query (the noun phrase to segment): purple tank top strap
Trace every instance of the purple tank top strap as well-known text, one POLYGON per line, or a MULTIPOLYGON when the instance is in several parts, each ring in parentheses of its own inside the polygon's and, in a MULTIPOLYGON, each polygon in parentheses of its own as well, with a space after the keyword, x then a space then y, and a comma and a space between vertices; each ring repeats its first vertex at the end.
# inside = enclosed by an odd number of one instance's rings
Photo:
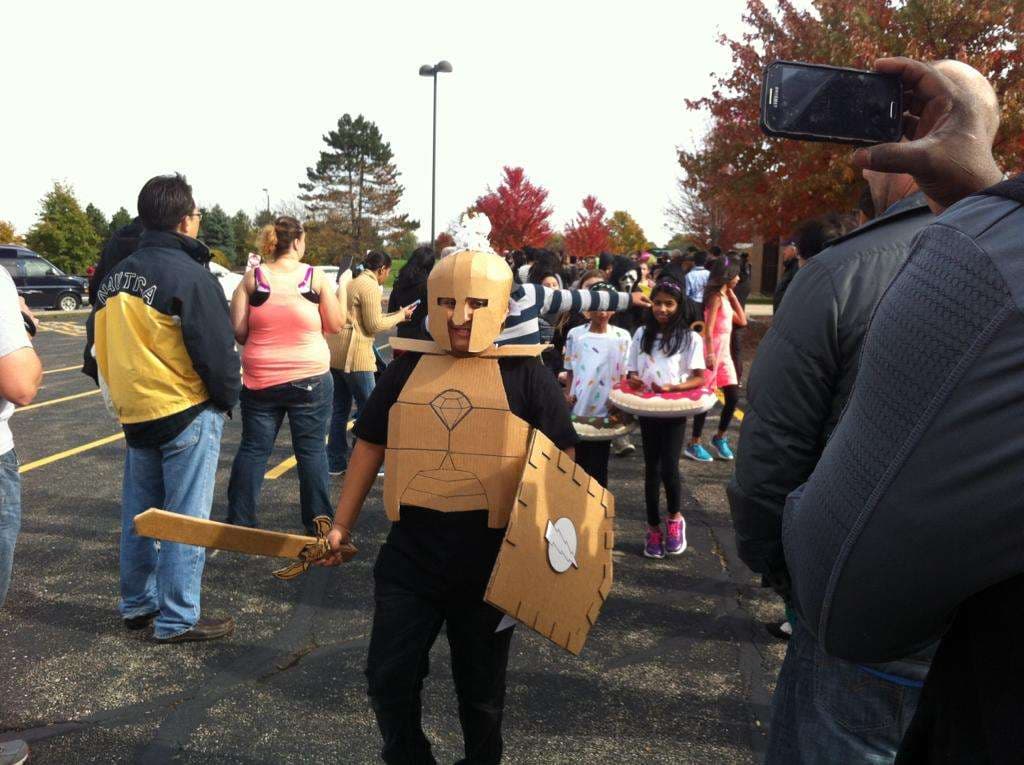
POLYGON ((307 265, 306 271, 298 286, 298 290, 301 292, 306 292, 311 290, 311 285, 314 269, 312 265, 307 265))
POLYGON ((271 288, 269 283, 264 275, 260 266, 257 266, 254 270, 254 276, 256 289, 262 291, 269 292, 271 288))

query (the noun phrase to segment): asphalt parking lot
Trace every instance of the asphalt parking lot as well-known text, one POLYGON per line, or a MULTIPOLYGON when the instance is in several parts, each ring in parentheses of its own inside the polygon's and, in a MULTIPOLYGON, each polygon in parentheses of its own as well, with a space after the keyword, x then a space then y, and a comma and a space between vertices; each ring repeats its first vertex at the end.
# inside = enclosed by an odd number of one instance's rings
MULTIPOLYGON (((47 317, 36 340, 46 375, 35 405, 16 412, 11 423, 23 472, 23 521, 10 596, 0 616, 0 739, 21 737, 31 742, 31 763, 375 763, 380 740, 366 698, 363 671, 372 606, 372 563, 387 528, 377 485, 371 494, 356 534, 361 556, 338 570, 317 569, 291 582, 271 577, 276 561, 222 552, 208 559, 203 588, 203 612, 236 617, 235 636, 207 644, 157 645, 123 628, 117 610, 119 513, 124 441, 90 380, 78 371, 84 339, 84 317, 47 317)), ((611 462, 611 488, 617 498, 615 585, 582 656, 576 658, 520 627, 513 642, 505 723, 506 763, 755 763, 764 747, 770 694, 784 649, 763 630, 762 622, 778 618, 781 610, 737 559, 723 488, 729 464, 683 464, 689 548, 683 556, 657 561, 643 559, 642 462, 638 452, 611 462)), ((461 740, 445 640, 436 643, 424 699, 424 723, 441 763, 459 759, 461 740)), ((300 530, 297 481, 286 432, 278 440, 261 497, 261 521, 265 528, 300 530)), ((228 472, 242 431, 236 419, 225 428, 212 518, 224 518, 228 472)))

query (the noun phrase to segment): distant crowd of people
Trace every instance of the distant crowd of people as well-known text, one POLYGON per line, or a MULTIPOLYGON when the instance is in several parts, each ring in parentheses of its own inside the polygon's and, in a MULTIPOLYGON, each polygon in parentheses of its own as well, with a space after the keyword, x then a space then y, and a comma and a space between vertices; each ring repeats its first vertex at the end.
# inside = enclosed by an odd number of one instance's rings
MULTIPOLYGON (((779 595, 786 618, 771 629, 789 642, 773 700, 768 763, 1016 763, 1024 750, 1024 699, 1017 687, 1024 661, 1018 638, 1024 619, 1024 548, 1021 531, 1024 442, 1016 433, 1024 395, 1015 375, 1024 359, 1024 274, 1019 266, 1024 225, 1024 176, 1005 181, 992 156, 1000 109, 990 84, 966 64, 888 59, 879 68, 902 78, 912 113, 905 142, 857 150, 853 160, 869 187, 856 228, 831 215, 801 225, 785 246, 775 316, 750 370, 740 447, 734 451, 727 437, 744 375, 739 344, 752 272, 745 254, 711 248, 578 259, 530 247, 505 255, 517 281, 497 344, 551 344, 541 361, 564 387, 558 417, 608 417, 610 389, 623 384, 657 393, 686 391, 710 382, 724 398, 710 451, 737 464, 727 489, 740 556, 779 595)), ((84 368, 99 382, 126 435, 118 610, 128 630, 151 628, 156 643, 217 639, 233 632, 233 619, 203 615, 200 605, 205 550, 136 536, 132 519, 150 506, 208 519, 225 419, 238 410, 243 430, 229 480, 227 523, 257 527, 259 492, 275 439, 287 415, 299 475, 301 524, 313 534, 313 517, 331 514, 330 481, 350 468, 350 424, 372 402, 376 376, 384 365, 374 340, 382 332, 427 340, 427 278, 445 253, 419 247, 397 275, 385 310, 382 287, 391 277, 389 255, 372 251, 335 285, 303 261, 307 235, 299 220, 282 215, 262 232, 260 262, 249 269, 228 306, 207 267, 211 252, 196 238, 202 216, 184 176, 168 175, 149 180, 138 195, 138 220, 113 238, 97 271, 84 368)), ((21 514, 18 466, 7 418, 36 395, 43 371, 29 339, 36 323, 0 268, 0 605, 6 595, 21 514)), ((647 524, 643 555, 658 559, 687 549, 679 459, 710 461, 700 414, 687 441, 685 418, 640 418, 647 524)), ((635 449, 626 439, 576 444, 575 459, 607 487, 609 455, 635 449)))

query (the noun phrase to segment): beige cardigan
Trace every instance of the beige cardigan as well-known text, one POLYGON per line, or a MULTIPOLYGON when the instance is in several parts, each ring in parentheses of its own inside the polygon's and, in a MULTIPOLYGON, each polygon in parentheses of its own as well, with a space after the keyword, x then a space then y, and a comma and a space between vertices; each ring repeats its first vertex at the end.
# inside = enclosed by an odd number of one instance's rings
POLYGON ((351 281, 346 288, 344 283, 339 285, 339 298, 345 298, 346 322, 338 335, 328 335, 327 339, 331 354, 331 368, 347 372, 372 372, 376 370, 376 360, 373 348, 375 335, 392 328, 405 319, 403 310, 384 315, 381 307, 383 292, 374 272, 366 271, 351 281))

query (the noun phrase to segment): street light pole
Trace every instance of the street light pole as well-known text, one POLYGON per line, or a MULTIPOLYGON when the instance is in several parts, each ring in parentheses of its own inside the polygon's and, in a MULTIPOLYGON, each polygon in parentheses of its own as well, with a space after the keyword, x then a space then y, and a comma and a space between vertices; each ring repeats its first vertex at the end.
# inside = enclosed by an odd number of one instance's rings
POLYGON ((265 192, 266 196, 266 210, 269 218, 270 214, 270 205, 269 192, 267 188, 261 189, 265 192))
POLYGON ((435 237, 436 203, 436 147, 437 125, 437 73, 449 73, 453 71, 451 64, 443 59, 435 65, 424 65, 420 67, 419 75, 433 77, 433 119, 432 142, 432 182, 431 205, 431 247, 434 247, 435 237))

